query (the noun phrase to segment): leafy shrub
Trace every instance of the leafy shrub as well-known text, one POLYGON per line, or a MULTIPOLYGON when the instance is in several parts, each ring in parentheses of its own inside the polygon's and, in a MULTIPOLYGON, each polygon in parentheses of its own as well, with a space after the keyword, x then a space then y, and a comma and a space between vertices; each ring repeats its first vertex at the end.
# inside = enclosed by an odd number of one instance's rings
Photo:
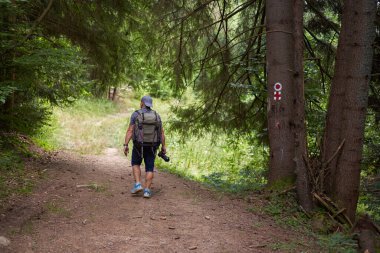
MULTIPOLYGON (((33 133, 40 127, 45 124, 51 113, 51 105, 62 105, 70 103, 77 97, 88 94, 89 84, 87 77, 88 66, 84 64, 85 60, 79 48, 70 44, 68 40, 63 38, 48 39, 41 37, 31 37, 27 42, 14 49, 17 51, 12 55, 6 55, 0 65, 5 74, 0 79, 0 127, 7 131, 15 131, 25 133, 33 133)), ((0 50, 7 50, 0 46, 0 50)))

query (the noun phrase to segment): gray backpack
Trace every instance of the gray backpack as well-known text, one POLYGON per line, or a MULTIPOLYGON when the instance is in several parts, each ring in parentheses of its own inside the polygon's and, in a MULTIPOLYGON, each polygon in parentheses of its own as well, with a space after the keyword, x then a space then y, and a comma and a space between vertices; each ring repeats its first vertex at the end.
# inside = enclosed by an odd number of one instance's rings
POLYGON ((157 145, 158 146, 161 142, 161 121, 159 115, 154 110, 150 110, 145 112, 142 110, 137 110, 138 115, 134 127, 134 132, 133 139, 134 143, 140 146, 153 146, 157 145))

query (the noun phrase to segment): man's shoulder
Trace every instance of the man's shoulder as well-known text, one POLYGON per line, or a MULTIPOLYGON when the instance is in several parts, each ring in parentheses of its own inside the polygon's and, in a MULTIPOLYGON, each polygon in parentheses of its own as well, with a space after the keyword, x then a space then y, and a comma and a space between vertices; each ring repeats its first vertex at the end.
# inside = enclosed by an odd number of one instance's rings
POLYGON ((135 117, 139 115, 140 114, 139 110, 135 110, 131 115, 131 117, 135 117))
POLYGON ((136 120, 140 113, 139 110, 134 111, 131 115, 130 124, 130 125, 134 125, 136 120))

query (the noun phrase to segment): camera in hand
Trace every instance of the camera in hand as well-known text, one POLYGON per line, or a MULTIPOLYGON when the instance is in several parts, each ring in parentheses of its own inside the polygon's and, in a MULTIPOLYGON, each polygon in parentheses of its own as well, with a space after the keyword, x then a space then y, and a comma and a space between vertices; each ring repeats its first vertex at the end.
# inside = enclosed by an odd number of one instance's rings
POLYGON ((162 158, 165 162, 169 162, 170 160, 170 159, 166 154, 161 151, 158 153, 158 156, 162 158))

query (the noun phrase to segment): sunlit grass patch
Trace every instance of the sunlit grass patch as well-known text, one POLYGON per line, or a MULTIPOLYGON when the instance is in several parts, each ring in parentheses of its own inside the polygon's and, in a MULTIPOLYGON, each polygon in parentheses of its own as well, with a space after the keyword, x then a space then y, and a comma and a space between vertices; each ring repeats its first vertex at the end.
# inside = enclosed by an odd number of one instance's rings
MULTIPOLYGON (((153 107, 161 116, 165 130, 168 154, 171 158, 170 162, 166 163, 158 157, 157 162, 157 167, 178 175, 201 182, 210 186, 224 191, 239 192, 260 189, 266 182, 264 175, 267 151, 262 147, 256 147, 243 138, 232 143, 225 141, 229 138, 224 132, 214 136, 210 133, 203 136, 183 136, 170 129, 170 122, 174 115, 170 107, 175 104, 175 100, 163 100, 154 98, 153 107)), ((71 107, 54 109, 50 126, 45 128, 35 139, 44 146, 73 151, 83 154, 99 154, 108 148, 118 148, 121 154, 126 130, 129 124, 131 114, 140 107, 140 97, 136 97, 131 93, 124 95, 122 101, 117 103, 106 100, 84 99, 76 101, 71 107)))
POLYGON ((160 159, 158 161, 158 167, 179 175, 185 177, 197 180, 218 189, 233 192, 241 192, 247 190, 257 190, 263 187, 266 182, 264 175, 265 169, 263 166, 265 159, 261 149, 257 149, 249 145, 248 142, 243 140, 233 146, 225 142, 226 137, 223 133, 218 137, 210 135, 206 135, 200 138, 189 136, 184 143, 182 139, 183 137, 175 133, 168 133, 167 139, 168 147, 168 154, 171 158, 171 162, 167 163, 160 159))
POLYGON ((34 137, 36 142, 49 149, 61 149, 73 151, 84 154, 97 154, 102 153, 105 148, 121 146, 122 142, 122 138, 128 125, 129 115, 129 109, 122 104, 114 103, 107 100, 97 100, 93 99, 89 100, 82 99, 75 102, 71 107, 57 108, 53 109, 53 116, 49 126, 43 128, 39 134, 34 137))

